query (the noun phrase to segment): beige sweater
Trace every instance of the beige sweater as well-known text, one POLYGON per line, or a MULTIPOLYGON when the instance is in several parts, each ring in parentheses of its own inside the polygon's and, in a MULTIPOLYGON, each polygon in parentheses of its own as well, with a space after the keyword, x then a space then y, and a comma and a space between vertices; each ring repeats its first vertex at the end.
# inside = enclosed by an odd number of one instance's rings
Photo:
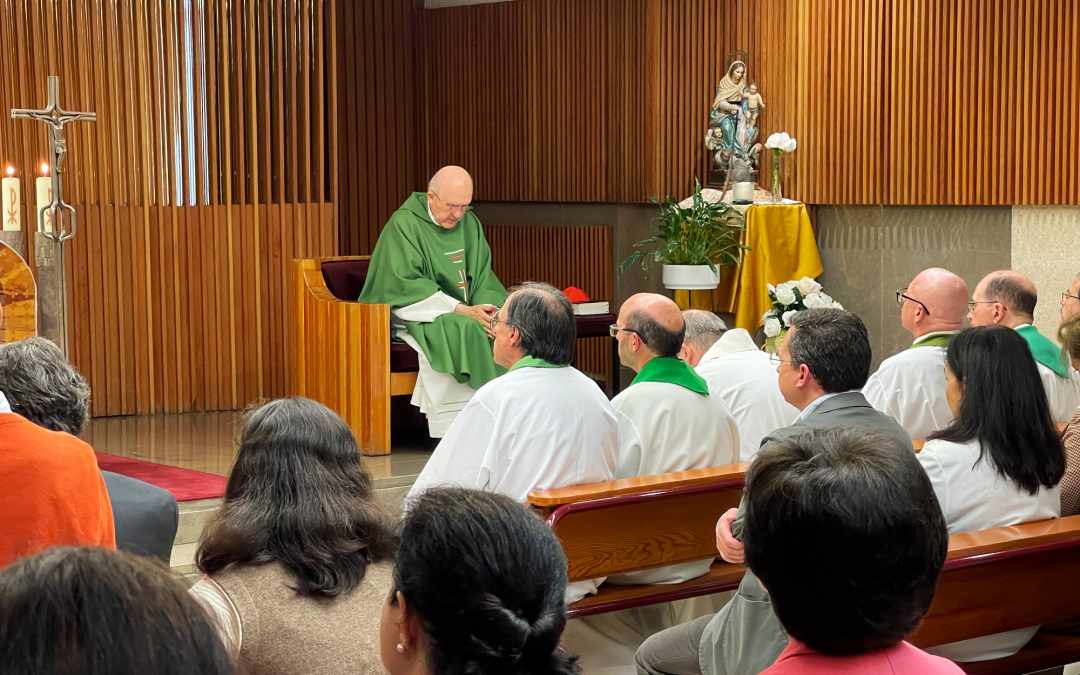
POLYGON ((392 585, 390 562, 370 566, 361 584, 350 593, 332 600, 298 596, 289 586, 293 583, 290 573, 277 563, 261 566, 231 567, 211 577, 204 577, 190 591, 213 616, 240 673, 247 675, 288 675, 346 673, 353 675, 386 675, 379 653, 379 628, 382 605, 392 585))

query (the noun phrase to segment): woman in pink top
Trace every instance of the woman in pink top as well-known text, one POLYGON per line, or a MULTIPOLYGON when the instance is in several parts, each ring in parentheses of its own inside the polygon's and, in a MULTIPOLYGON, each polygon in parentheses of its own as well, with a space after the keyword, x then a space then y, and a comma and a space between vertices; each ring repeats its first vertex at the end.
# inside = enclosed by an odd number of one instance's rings
POLYGON ((791 642, 764 675, 857 673, 861 675, 960 674, 960 668, 946 659, 932 656, 903 641, 903 637, 914 631, 930 606, 947 552, 948 536, 945 521, 929 480, 910 448, 865 427, 802 433, 776 448, 759 453, 747 472, 744 540, 747 564, 771 595, 773 607, 791 642))

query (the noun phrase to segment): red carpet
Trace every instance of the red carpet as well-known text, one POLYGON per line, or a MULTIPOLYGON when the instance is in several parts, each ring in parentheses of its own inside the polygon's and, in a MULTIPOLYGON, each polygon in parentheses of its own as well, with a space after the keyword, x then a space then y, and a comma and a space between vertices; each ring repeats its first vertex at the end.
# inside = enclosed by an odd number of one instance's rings
POLYGON ((158 464, 142 460, 95 452, 100 470, 108 471, 143 481, 169 491, 179 501, 189 501, 222 497, 224 493, 227 479, 221 476, 194 470, 158 464))

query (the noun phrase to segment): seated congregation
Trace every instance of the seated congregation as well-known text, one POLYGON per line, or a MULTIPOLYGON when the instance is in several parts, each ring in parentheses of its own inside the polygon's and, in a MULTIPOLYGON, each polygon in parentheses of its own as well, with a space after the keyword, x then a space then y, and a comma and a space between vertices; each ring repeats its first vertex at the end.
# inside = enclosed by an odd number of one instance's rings
MULTIPOLYGON (((969 299, 965 282, 944 269, 922 271, 896 298, 913 347, 885 360, 874 375, 868 329, 856 314, 835 308, 796 313, 775 356, 763 353, 746 330, 729 329, 711 312, 681 310, 667 297, 641 293, 624 302, 613 329, 622 363, 636 373, 633 383, 609 402, 594 382, 574 368, 574 310, 560 290, 533 282, 514 288, 487 321, 495 363, 507 371, 484 384, 460 407, 408 496, 401 519, 379 503, 350 428, 326 406, 301 398, 272 401, 248 411, 221 509, 206 528, 196 555, 202 578, 189 590, 152 559, 157 549, 120 535, 120 503, 77 434, 85 420, 85 384, 58 354, 22 343, 0 346, 0 389, 7 397, 0 507, 25 515, 0 540, 0 663, 12 673, 388 673, 392 675, 571 674, 620 670, 644 675, 834 673, 960 673, 961 666, 1016 655, 1041 629, 1037 624, 919 648, 907 642, 931 609, 953 536, 1080 514, 1080 276, 1062 297, 1060 349, 1031 325, 1037 296, 1032 282, 1011 270, 988 274, 969 299), (725 467, 745 473, 745 487, 727 512, 709 513, 708 556, 568 582, 568 560, 555 531, 527 507, 531 494, 582 485, 622 486, 640 478, 725 467), (734 594, 663 597, 663 601, 568 619, 577 603, 613 588, 681 588, 723 564, 746 565, 734 594), (34 473, 26 456, 52 456, 49 473, 34 473)), ((630 495, 646 505, 661 481, 630 495)), ((599 532, 594 556, 608 555, 599 532)), ((1068 620, 1047 630, 1076 631, 1068 620)))

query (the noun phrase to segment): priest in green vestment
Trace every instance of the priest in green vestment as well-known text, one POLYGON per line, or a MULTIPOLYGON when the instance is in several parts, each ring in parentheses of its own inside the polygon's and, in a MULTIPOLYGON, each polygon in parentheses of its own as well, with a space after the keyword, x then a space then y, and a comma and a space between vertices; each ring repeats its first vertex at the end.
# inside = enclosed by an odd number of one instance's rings
POLYGON ((994 271, 982 279, 974 291, 969 307, 968 318, 973 326, 1002 325, 1015 329, 1027 342, 1037 363, 1055 421, 1059 423, 1068 422, 1080 405, 1080 374, 1072 368, 1069 360, 1059 346, 1041 334, 1033 324, 1038 292, 1033 283, 1022 274, 1009 270, 994 271))
POLYGON ((491 269, 491 252, 478 219, 471 209, 472 179, 461 167, 448 166, 435 173, 425 193, 413 193, 388 221, 376 244, 360 302, 390 304, 394 335, 416 349, 421 367, 412 401, 427 415, 431 437, 441 438, 475 390, 506 371, 494 363, 489 322, 508 294, 491 269))

